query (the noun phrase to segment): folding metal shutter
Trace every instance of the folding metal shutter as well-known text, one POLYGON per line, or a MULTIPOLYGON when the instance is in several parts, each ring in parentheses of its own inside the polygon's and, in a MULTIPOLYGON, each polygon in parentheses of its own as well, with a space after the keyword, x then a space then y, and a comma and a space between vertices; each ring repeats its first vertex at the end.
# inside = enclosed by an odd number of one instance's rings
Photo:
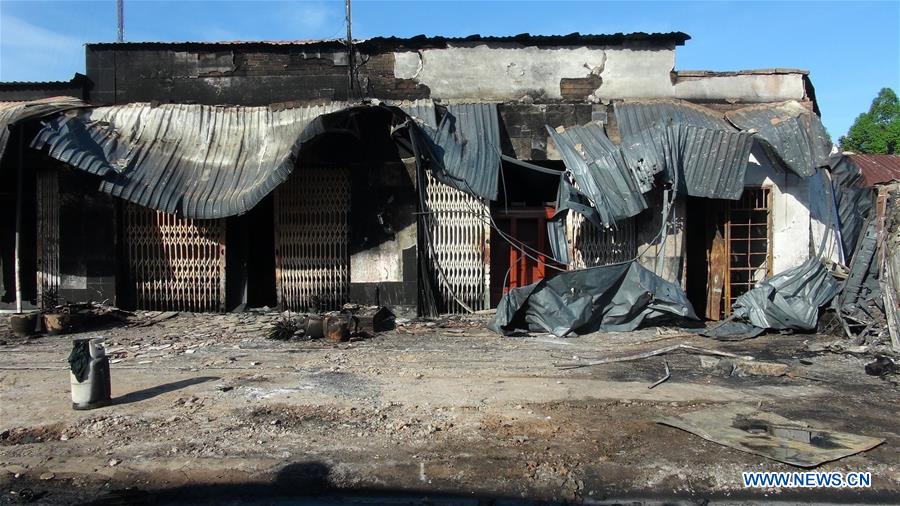
POLYGON ((124 205, 125 231, 131 281, 134 285, 136 308, 149 310, 206 311, 225 311, 225 220, 197 220, 187 219, 128 203, 124 205))
POLYGON ((59 231, 59 196, 58 174, 56 170, 41 169, 36 171, 36 204, 37 242, 36 246, 37 260, 37 277, 38 299, 41 308, 49 307, 58 303, 58 295, 60 280, 59 231))
POLYGON ((604 230, 598 229, 591 223, 585 220, 581 214, 569 211, 566 224, 570 241, 570 256, 572 268, 582 268, 607 265, 630 260, 636 256, 636 237, 635 222, 633 218, 622 220, 618 223, 616 228, 604 230))
POLYGON ((426 205, 430 212, 429 229, 433 250, 428 249, 433 269, 431 274, 445 304, 441 310, 450 314, 468 313, 460 301, 474 310, 486 309, 489 304, 489 260, 487 242, 490 236, 490 218, 489 209, 483 200, 438 182, 427 174, 426 205))
POLYGON ((276 282, 279 303, 289 310, 322 310, 337 309, 347 301, 350 281, 349 240, 350 182, 348 169, 299 168, 275 193, 276 282))

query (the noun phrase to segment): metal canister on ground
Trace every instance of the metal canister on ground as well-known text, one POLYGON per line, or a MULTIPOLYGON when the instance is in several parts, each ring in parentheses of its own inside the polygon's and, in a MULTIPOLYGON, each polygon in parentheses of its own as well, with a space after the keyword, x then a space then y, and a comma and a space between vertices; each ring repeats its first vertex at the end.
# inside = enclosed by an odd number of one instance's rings
POLYGON ((340 342, 349 340, 350 332, 349 318, 343 315, 336 316, 327 316, 324 321, 325 333, 325 337, 329 340, 335 342, 340 342))
POLYGON ((106 355, 102 339, 97 338, 93 339, 77 339, 73 341, 73 348, 69 357, 70 371, 70 381, 73 409, 80 410, 94 409, 109 404, 111 397, 111 384, 109 360, 106 355))

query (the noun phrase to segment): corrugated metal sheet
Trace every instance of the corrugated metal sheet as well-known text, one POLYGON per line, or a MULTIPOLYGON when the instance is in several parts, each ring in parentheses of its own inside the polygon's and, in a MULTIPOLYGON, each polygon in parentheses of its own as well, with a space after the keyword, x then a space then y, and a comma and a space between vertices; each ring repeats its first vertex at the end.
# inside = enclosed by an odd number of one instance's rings
POLYGON ((847 155, 859 168, 863 177, 863 184, 869 187, 879 184, 893 181, 900 180, 900 155, 874 154, 849 154, 847 155))
POLYGON ((318 116, 342 109, 344 103, 278 110, 262 107, 220 107, 200 105, 169 104, 156 106, 139 103, 74 111, 50 120, 33 141, 33 147, 48 147, 50 156, 103 178, 101 190, 140 205, 189 218, 210 219, 242 214, 256 205, 291 173, 301 145, 311 134, 306 127, 318 116))
POLYGON ((861 171, 852 159, 845 155, 838 154, 831 157, 829 162, 833 192, 835 196, 842 245, 845 255, 848 259, 855 254, 857 244, 863 233, 865 220, 874 207, 874 191, 869 187, 865 186, 861 171))
POLYGON ((422 99, 413 101, 405 101, 388 104, 398 107, 410 116, 426 125, 436 129, 438 125, 437 121, 436 112, 433 101, 429 99, 422 99))
POLYGON ((818 116, 795 100, 776 104, 768 104, 756 105, 728 112, 724 115, 733 124, 743 130, 754 129, 768 151, 783 163, 786 168, 803 177, 813 176, 817 167, 826 166, 833 145, 818 116))
POLYGON ((671 147, 675 149, 672 155, 678 175, 679 192, 685 192, 690 196, 737 200, 741 197, 744 186, 745 174, 753 142, 753 133, 728 131, 681 124, 667 126, 671 147))
POLYGON ((443 183, 460 190, 492 201, 497 199, 500 159, 500 145, 499 118, 496 104, 480 103, 448 105, 447 112, 441 119, 437 129, 424 128, 433 143, 430 155, 432 162, 429 167, 433 176, 443 183))
POLYGON ((634 216, 648 207, 643 194, 620 150, 606 136, 601 125, 593 122, 583 126, 578 126, 559 131, 547 127, 550 136, 556 145, 567 168, 573 175, 579 191, 589 198, 598 213, 602 224, 608 227, 614 226, 617 221, 634 216))
POLYGON ((54 97, 50 98, 28 101, 0 102, 0 160, 3 156, 10 137, 10 127, 18 122, 41 117, 61 111, 85 105, 81 100, 71 97, 54 97))
POLYGON ((640 181, 652 181, 654 175, 669 170, 672 164, 666 127, 673 124, 679 124, 717 130, 732 131, 736 130, 724 118, 722 114, 710 109, 684 101, 668 99, 650 99, 614 102, 614 111, 620 134, 623 151, 630 165, 639 176, 640 181))

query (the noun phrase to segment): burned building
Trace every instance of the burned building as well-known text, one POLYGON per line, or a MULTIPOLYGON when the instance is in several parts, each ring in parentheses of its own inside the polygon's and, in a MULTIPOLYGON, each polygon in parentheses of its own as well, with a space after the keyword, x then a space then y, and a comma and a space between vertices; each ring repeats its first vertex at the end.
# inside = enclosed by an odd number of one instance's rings
MULTIPOLYGON (((20 297, 38 306, 54 301, 102 300, 130 308, 214 311, 269 305, 294 310, 330 310, 349 302, 384 305, 419 314, 478 311, 496 307, 508 292, 569 271, 634 261, 685 293, 697 316, 717 320, 731 313, 733 302, 758 282, 817 257, 845 264, 845 246, 832 232, 837 225, 831 176, 825 169, 832 146, 820 124, 813 86, 805 70, 781 69, 722 72, 676 70, 676 49, 690 39, 683 33, 606 35, 374 38, 347 45, 339 41, 258 42, 106 43, 87 45, 83 104, 67 100, 3 103, 6 146, 3 160, 4 216, 13 216, 17 194, 21 197, 20 254, 36 261, 19 261, 20 297)), ((3 231, 4 303, 15 300, 13 237, 17 225, 6 219, 3 231)))

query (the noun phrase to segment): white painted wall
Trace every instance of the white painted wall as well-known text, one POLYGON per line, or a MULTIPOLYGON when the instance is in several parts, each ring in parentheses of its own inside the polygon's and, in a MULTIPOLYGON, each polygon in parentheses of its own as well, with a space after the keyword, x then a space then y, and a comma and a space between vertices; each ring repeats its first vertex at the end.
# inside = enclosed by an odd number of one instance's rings
POLYGON ((585 78, 593 73, 603 78, 602 93, 612 96, 625 95, 639 97, 670 96, 671 83, 669 72, 674 66, 674 49, 624 49, 620 47, 562 47, 558 48, 530 47, 490 47, 485 44, 466 47, 451 47, 440 49, 427 49, 416 52, 395 53, 395 77, 414 80, 429 87, 433 97, 450 100, 476 98, 483 101, 498 100, 517 100, 527 95, 549 99, 561 99, 560 82, 561 78, 585 78))
POLYGON ((772 271, 776 274, 800 264, 809 258, 810 230, 809 195, 809 185, 807 180, 793 174, 777 169, 759 144, 755 144, 751 152, 745 180, 745 187, 770 187, 772 192, 772 209, 773 225, 772 238, 773 260, 772 271))
POLYGON ((536 99, 561 100, 560 81, 564 78, 585 78, 593 74, 602 78, 602 83, 589 98, 594 102, 628 98, 679 98, 693 100, 731 100, 743 102, 767 102, 793 99, 802 100, 806 95, 801 73, 741 74, 722 76, 694 76, 676 77, 672 72, 675 67, 675 46, 653 47, 647 45, 562 47, 524 47, 513 44, 496 44, 462 43, 438 49, 395 52, 394 74, 396 78, 411 79, 430 88, 432 97, 450 101, 516 101, 527 95, 536 99))
POLYGON ((805 97, 805 89, 802 73, 794 74, 759 74, 724 76, 711 76, 686 78, 679 78, 673 86, 674 97, 686 100, 703 100, 715 98, 739 102, 775 102, 789 100, 795 100, 802 101, 805 97))

